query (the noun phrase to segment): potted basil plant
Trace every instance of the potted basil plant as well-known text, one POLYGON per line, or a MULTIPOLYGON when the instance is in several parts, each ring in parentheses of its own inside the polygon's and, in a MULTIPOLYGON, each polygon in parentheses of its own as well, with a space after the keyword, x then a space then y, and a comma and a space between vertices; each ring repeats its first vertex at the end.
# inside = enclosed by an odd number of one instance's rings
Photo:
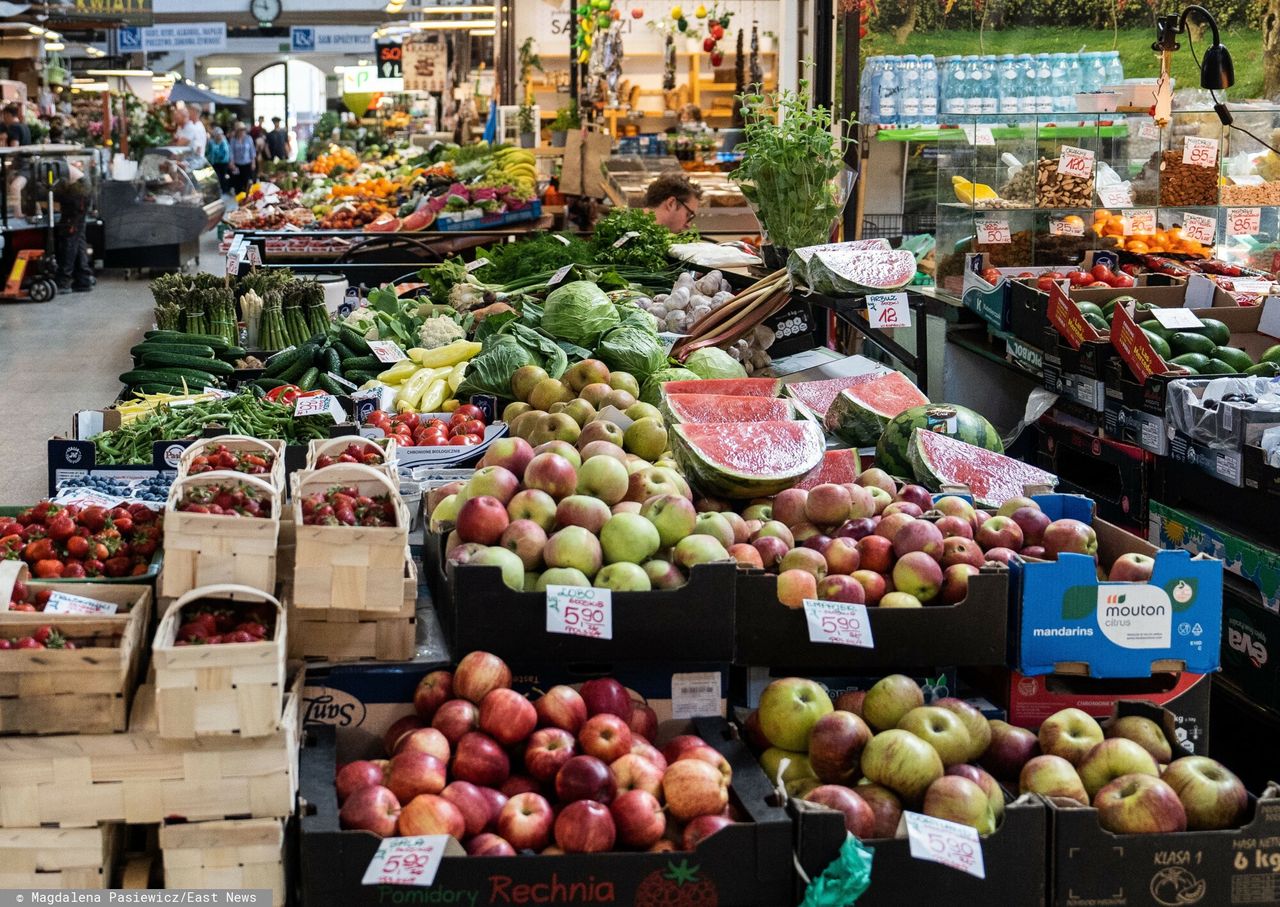
POLYGON ((564 147, 567 140, 567 135, 570 130, 580 128, 580 119, 577 107, 567 106, 558 109, 555 117, 550 124, 551 141, 552 147, 564 147))

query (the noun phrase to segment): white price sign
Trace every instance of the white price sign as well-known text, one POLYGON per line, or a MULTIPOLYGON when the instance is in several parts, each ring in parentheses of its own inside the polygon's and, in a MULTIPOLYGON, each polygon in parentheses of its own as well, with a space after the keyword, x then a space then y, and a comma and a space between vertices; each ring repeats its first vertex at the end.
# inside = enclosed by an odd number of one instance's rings
POLYGON ((1251 293, 1265 295, 1269 294, 1275 285, 1273 281, 1262 279, 1232 279, 1232 285, 1235 291, 1241 293, 1251 293))
POLYGON ((904 810, 903 816, 908 836, 910 852, 913 858, 937 863, 966 873, 980 879, 985 878, 985 869, 980 840, 977 831, 973 827, 904 810))
POLYGON ((118 613, 118 604, 100 601, 62 592, 55 592, 50 595, 43 613, 50 614, 107 615, 118 613))
POLYGON ((549 585, 546 590, 546 632, 557 633, 601 639, 612 639, 612 621, 611 590, 588 587, 549 585))
POLYGON ((478 258, 466 265, 465 268, 466 273, 471 273, 489 264, 491 262, 486 258, 478 258))
POLYGON ((1226 232, 1228 236, 1253 236, 1261 232, 1261 208, 1235 208, 1227 210, 1227 223, 1226 232))
POLYGON ((695 673, 677 673, 672 676, 672 700, 673 718, 680 719, 719 716, 723 710, 721 697, 722 681, 721 672, 697 672, 695 673))
POLYGON ((1183 308, 1163 308, 1157 307, 1151 309, 1149 314, 1159 322, 1161 326, 1170 330, 1194 330, 1203 327, 1202 323, 1191 309, 1183 308))
POLYGON ((1216 242, 1217 220, 1211 217, 1189 213, 1184 216, 1182 227, 1182 231, 1185 238, 1205 244, 1212 244, 1216 242))
POLYGON ((379 843, 378 849, 362 877, 362 885, 397 885, 427 887, 432 886, 449 839, 446 834, 425 836, 384 838, 379 843))
POLYGON ((1185 164, 1209 168, 1216 166, 1217 162, 1219 143, 1216 139, 1193 136, 1188 136, 1185 140, 1182 161, 1185 164))
POLYGON ((1094 154, 1092 150, 1070 146, 1062 146, 1058 165, 1057 172, 1063 175, 1086 179, 1092 178, 1094 166, 1094 154))
POLYGON ((988 125, 977 125, 976 130, 974 144, 978 146, 994 146, 996 143, 993 135, 992 128, 988 125))
POLYGON ((299 397, 295 405, 294 417, 314 416, 328 414, 334 419, 335 423, 341 423, 345 415, 339 403, 333 396, 325 394, 299 397))
POLYGON ((240 256, 238 252, 229 252, 226 259, 225 271, 228 276, 237 276, 239 272, 241 260, 240 256))
POLYGON ((380 362, 389 363, 394 363, 408 359, 407 354, 393 341, 381 340, 367 341, 373 354, 380 362))
POLYGON ((1145 235, 1154 234, 1156 230, 1156 217, 1154 209, 1132 209, 1123 211, 1122 215, 1124 235, 1145 235))
POLYGON ((551 275, 547 282, 547 287, 555 286, 562 282, 569 273, 573 266, 572 264, 561 267, 551 275))
POLYGON ((250 244, 247 248, 247 259, 251 266, 261 266, 262 263, 261 254, 256 244, 250 244))
POLYGON ((1049 235, 1084 236, 1084 226, 1083 221, 1079 219, 1063 218, 1065 219, 1051 219, 1049 223, 1049 235))
POLYGON ((862 604, 805 599, 803 603, 810 641, 866 648, 875 648, 866 605, 862 604))
POLYGON ((881 329, 889 329, 907 327, 911 326, 911 315, 906 293, 871 294, 867 298, 867 308, 868 320, 871 327, 881 329))
POLYGON ((1113 184, 1098 190, 1099 199, 1104 207, 1125 207, 1133 203, 1132 194, 1129 187, 1123 184, 1113 184))
POLYGON ((1001 220, 984 220, 976 223, 977 240, 981 244, 1007 244, 1011 243, 1010 227, 1007 221, 1001 220))
POLYGON ((1139 137, 1148 140, 1158 140, 1160 136, 1160 129, 1152 123, 1144 123, 1139 129, 1139 137))
POLYGON ((620 248, 630 242, 631 240, 640 235, 638 231, 628 231, 616 241, 612 244, 612 248, 620 248))

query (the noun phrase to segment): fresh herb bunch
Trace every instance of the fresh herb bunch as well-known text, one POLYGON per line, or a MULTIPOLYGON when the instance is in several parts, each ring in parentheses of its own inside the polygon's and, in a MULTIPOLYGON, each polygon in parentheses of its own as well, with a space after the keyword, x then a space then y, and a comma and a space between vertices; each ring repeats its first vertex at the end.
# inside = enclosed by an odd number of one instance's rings
POLYGON ((593 256, 597 262, 638 267, 648 271, 665 271, 670 265, 666 249, 673 243, 697 240, 697 231, 689 231, 676 235, 656 222, 652 213, 641 208, 615 208, 597 223, 591 245, 593 256), (628 233, 636 234, 621 242, 628 233))
POLYGON ((515 243, 496 244, 489 248, 476 249, 476 259, 486 258, 490 262, 479 273, 486 282, 503 284, 548 271, 554 271, 567 264, 590 264, 593 260, 590 244, 574 236, 565 234, 536 233, 515 243))
POLYGON ((843 209, 847 189, 839 180, 845 168, 843 157, 848 140, 834 135, 833 126, 847 134, 850 123, 833 121, 830 109, 813 104, 808 82, 801 80, 798 92, 782 91, 770 95, 754 94, 742 98, 742 112, 745 124, 744 158, 731 175, 755 210, 766 240, 778 248, 791 249, 828 242, 833 224, 843 209))

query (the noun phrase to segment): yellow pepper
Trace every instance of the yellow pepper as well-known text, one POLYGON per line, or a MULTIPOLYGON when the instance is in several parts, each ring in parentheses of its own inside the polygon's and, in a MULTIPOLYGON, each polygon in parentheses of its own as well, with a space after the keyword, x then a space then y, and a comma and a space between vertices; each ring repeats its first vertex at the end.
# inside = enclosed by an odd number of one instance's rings
POLYGON ((456 399, 448 399, 443 404, 442 409, 444 412, 451 413, 455 411, 460 405, 460 401, 456 399))
MULTIPOLYGON (((405 381, 398 396, 398 401, 402 401, 412 408, 418 409, 420 401, 434 380, 444 378, 448 373, 449 369, 439 368, 422 368, 405 381)), ((439 402, 444 402, 442 397, 439 402)))
POLYGON ((465 361, 457 364, 451 370, 447 380, 450 392, 456 391, 457 388, 464 380, 469 361, 465 361))
POLYGON ((412 376, 422 367, 410 358, 396 363, 388 369, 377 376, 379 381, 389 384, 399 384, 412 376))
POLYGON ((413 348, 407 351, 411 360, 424 367, 436 368, 446 366, 452 367, 460 362, 468 360, 479 354, 482 348, 482 344, 472 341, 458 340, 444 346, 428 350, 421 348, 413 348))
POLYGON ((447 382, 443 376, 433 379, 419 401, 418 408, 419 412, 426 413, 438 412, 448 392, 447 382))

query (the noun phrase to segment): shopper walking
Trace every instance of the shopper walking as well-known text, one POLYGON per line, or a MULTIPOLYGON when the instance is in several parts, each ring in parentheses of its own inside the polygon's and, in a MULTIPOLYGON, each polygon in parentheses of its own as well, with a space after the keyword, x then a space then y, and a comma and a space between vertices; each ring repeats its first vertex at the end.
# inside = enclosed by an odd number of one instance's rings
POLYGON ((255 142, 248 132, 243 122, 237 122, 230 143, 230 170, 232 192, 238 194, 246 190, 254 175, 256 165, 257 151, 255 142))
POLYGON ((221 191, 226 194, 230 189, 230 177, 229 173, 231 158, 231 149, 222 129, 215 126, 206 149, 205 157, 217 175, 221 191))
POLYGON ((272 117, 273 129, 265 135, 265 140, 268 160, 288 160, 288 138, 280 117, 272 117))
POLYGON ((249 135, 255 142, 266 134, 265 123, 265 116, 259 116, 255 125, 249 131, 249 135))
POLYGON ((174 140, 176 144, 191 147, 197 156, 203 157, 206 149, 208 137, 203 125, 198 118, 192 118, 191 114, 184 108, 177 108, 174 112, 174 140))
POLYGON ((24 123, 22 107, 14 102, 3 107, 4 144, 10 147, 23 146, 32 144, 32 139, 29 127, 24 123))
POLYGON ((88 256, 85 225, 91 199, 89 189, 81 170, 72 163, 66 176, 55 184, 53 195, 59 211, 59 219, 55 229, 55 239, 58 273, 59 293, 89 292, 94 284, 92 266, 88 256))

